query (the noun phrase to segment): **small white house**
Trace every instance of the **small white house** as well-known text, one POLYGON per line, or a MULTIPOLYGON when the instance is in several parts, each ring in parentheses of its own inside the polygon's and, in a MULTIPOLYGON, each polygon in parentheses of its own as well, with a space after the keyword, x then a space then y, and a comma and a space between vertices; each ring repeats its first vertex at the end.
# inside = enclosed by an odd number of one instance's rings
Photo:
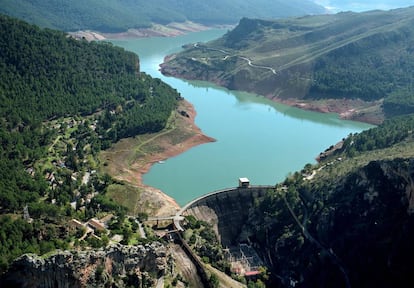
POLYGON ((239 178, 239 188, 248 188, 250 184, 250 182, 248 178, 242 177, 243 178, 239 178))

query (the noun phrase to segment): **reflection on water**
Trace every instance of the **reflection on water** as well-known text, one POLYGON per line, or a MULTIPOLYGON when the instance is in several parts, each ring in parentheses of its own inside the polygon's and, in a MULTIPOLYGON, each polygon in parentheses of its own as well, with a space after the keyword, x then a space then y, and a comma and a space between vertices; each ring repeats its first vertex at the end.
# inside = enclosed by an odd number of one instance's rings
POLYGON ((371 125, 356 122, 339 120, 336 115, 306 111, 273 102, 263 97, 248 93, 228 90, 203 81, 186 81, 162 75, 159 71, 159 65, 168 53, 179 51, 183 44, 207 41, 218 37, 227 31, 221 30, 213 30, 189 34, 184 36, 171 38, 153 38, 113 41, 113 43, 140 54, 141 70, 168 83, 179 91, 181 95, 195 106, 197 113, 196 123, 207 135, 217 139, 217 142, 201 145, 190 150, 161 164, 155 164, 148 174, 143 177, 145 184, 159 188, 174 198, 182 205, 199 195, 219 189, 237 186, 238 177, 248 177, 253 185, 273 185, 282 180, 291 172, 299 170, 307 163, 315 163, 315 158, 319 153, 349 134, 369 128, 371 125))

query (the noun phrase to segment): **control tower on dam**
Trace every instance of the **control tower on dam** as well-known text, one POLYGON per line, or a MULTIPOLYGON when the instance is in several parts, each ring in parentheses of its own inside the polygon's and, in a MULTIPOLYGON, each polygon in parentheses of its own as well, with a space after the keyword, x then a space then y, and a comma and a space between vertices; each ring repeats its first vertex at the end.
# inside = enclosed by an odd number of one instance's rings
POLYGON ((253 207, 256 200, 264 196, 267 191, 275 186, 252 186, 247 178, 240 178, 238 187, 216 191, 202 196, 192 201, 183 207, 177 214, 182 216, 193 215, 196 219, 205 221, 213 225, 213 227, 221 243, 224 247, 238 245, 238 239, 248 218, 250 209, 253 207))

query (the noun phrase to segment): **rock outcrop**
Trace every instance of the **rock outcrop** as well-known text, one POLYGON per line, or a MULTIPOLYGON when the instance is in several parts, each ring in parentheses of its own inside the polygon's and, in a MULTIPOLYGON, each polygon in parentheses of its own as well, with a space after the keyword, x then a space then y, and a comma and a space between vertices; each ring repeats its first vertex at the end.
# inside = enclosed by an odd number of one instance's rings
POLYGON ((147 245, 132 246, 112 245, 100 250, 78 251, 67 251, 59 252, 46 258, 31 254, 26 254, 16 259, 7 273, 0 282, 4 284, 4 287, 39 287, 50 288, 89 287, 124 287, 128 286, 139 287, 151 287, 155 286, 156 278, 164 274, 166 268, 167 258, 167 250, 165 246, 159 242, 155 242, 147 245))
MULTIPOLYGON (((372 161, 340 177, 320 178, 315 177, 311 182, 305 181, 290 182, 286 188, 278 193, 266 195, 264 199, 249 217, 245 230, 248 237, 266 262, 272 274, 277 276, 272 287, 290 287, 291 283, 296 283, 298 287, 404 287, 412 281, 414 249, 412 244, 414 240, 413 186, 414 180, 414 159, 397 159, 372 161)), ((340 164, 330 168, 333 176, 340 164)))

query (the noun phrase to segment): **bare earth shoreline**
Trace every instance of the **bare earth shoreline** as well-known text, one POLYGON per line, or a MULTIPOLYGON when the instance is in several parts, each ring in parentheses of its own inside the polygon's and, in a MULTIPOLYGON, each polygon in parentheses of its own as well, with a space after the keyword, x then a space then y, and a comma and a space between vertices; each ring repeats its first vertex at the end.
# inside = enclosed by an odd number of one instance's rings
POLYGON ((144 184, 142 180, 142 176, 147 173, 154 164, 176 156, 196 146, 216 141, 216 140, 202 133, 199 127, 194 124, 196 112, 192 104, 183 99, 179 106, 180 111, 186 111, 189 117, 183 116, 178 116, 181 123, 176 124, 186 131, 179 131, 178 133, 186 135, 182 142, 176 143, 167 137, 165 140, 161 136, 156 144, 156 145, 162 149, 156 153, 148 155, 144 157, 145 161, 137 161, 131 165, 131 169, 128 174, 132 177, 127 177, 128 182, 133 183, 154 195, 157 195, 158 200, 165 202, 158 210, 156 214, 158 215, 167 216, 173 215, 180 207, 174 199, 160 190, 144 184))
POLYGON ((182 23, 171 23, 167 25, 153 24, 153 26, 149 28, 131 29, 127 31, 118 33, 107 33, 87 30, 83 31, 70 32, 69 34, 73 37, 77 39, 85 39, 89 41, 99 41, 107 39, 127 39, 136 38, 159 37, 173 37, 186 34, 188 33, 201 31, 210 29, 213 27, 204 26, 204 25, 192 22, 186 22, 182 23))
POLYGON ((178 155, 186 151, 195 146, 216 141, 214 139, 203 134, 201 130, 194 123, 196 112, 192 104, 182 99, 177 110, 173 112, 172 119, 169 127, 157 133, 142 135, 133 138, 123 139, 107 150, 102 152, 100 156, 104 171, 116 179, 127 183, 137 188, 139 195, 133 208, 131 210, 131 200, 127 197, 121 197, 120 203, 130 208, 130 214, 136 214, 139 212, 146 212, 153 216, 171 216, 180 208, 176 201, 171 197, 160 190, 144 184, 142 178, 150 169, 155 164, 178 155))

